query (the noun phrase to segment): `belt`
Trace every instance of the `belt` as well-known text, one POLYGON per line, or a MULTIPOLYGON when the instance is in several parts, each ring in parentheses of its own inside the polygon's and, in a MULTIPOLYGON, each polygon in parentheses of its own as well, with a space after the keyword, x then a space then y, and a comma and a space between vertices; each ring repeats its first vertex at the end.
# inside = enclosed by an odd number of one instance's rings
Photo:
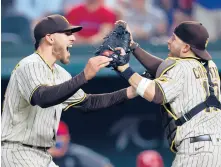
POLYGON ((48 149, 50 149, 50 147, 44 147, 36 146, 25 144, 18 142, 6 141, 2 141, 1 144, 4 145, 4 143, 14 143, 19 144, 23 146, 31 148, 40 150, 46 152, 47 152, 48 149))
POLYGON ((46 152, 47 152, 48 149, 50 149, 50 147, 42 147, 29 145, 26 144, 22 144, 23 146, 31 148, 40 150, 46 152))
POLYGON ((200 135, 202 136, 190 137, 190 143, 193 143, 203 141, 212 141, 211 137, 209 136, 211 135, 200 135))

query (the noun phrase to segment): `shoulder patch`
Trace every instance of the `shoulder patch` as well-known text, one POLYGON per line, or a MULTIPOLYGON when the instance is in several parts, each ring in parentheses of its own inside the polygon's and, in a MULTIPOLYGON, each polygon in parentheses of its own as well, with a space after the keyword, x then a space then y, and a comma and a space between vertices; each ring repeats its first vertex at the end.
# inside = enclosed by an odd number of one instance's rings
POLYGON ((172 68, 177 64, 177 59, 175 58, 168 58, 162 62, 159 66, 156 73, 156 78, 158 78, 166 72, 172 68))

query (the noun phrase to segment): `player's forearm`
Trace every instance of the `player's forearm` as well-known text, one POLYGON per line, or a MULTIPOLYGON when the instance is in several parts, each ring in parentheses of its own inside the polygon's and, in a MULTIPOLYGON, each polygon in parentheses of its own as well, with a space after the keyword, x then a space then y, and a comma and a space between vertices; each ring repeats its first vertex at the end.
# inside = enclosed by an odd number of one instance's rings
POLYGON ((144 93, 143 97, 147 100, 151 102, 154 98, 155 94, 155 82, 151 80, 145 78, 141 76, 137 73, 135 73, 130 77, 129 81, 130 85, 134 87, 135 90, 137 90, 142 79, 145 79, 149 81, 149 82, 146 87, 144 91, 144 93))
POLYGON ((87 80, 86 80, 83 72, 78 75, 67 81, 61 84, 53 86, 40 86, 33 94, 31 99, 31 103, 33 106, 36 105, 41 106, 39 107, 45 108, 53 106, 59 104, 63 102, 69 98, 78 91, 80 87, 86 83, 87 83, 87 80))
POLYGON ((88 94, 84 101, 80 104, 77 106, 74 107, 79 108, 85 111, 96 110, 104 108, 107 108, 112 106, 123 102, 127 100, 128 100, 127 91, 127 89, 124 89, 110 93, 102 94, 88 94))
MULTIPOLYGON (((156 74, 157 69, 159 66, 163 61, 163 59, 161 59, 147 52, 141 48, 139 47, 137 47, 134 51, 134 55, 140 63, 154 75, 156 74)), ((136 46, 133 46, 134 45, 136 44, 134 43, 133 43, 132 46, 132 48, 136 46)))
POLYGON ((156 83, 155 80, 152 80, 141 76, 137 73, 136 73, 130 68, 128 64, 127 64, 123 66, 119 66, 118 69, 123 77, 129 82, 131 86, 135 89, 137 94, 149 101, 152 102, 159 104, 162 104, 164 99, 162 92, 159 87, 156 83))

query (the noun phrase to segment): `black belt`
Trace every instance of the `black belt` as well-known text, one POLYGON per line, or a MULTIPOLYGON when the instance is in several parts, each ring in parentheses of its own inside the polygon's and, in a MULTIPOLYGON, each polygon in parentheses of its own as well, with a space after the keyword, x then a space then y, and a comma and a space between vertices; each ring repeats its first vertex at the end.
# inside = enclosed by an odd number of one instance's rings
POLYGON ((1 144, 4 145, 4 143, 14 143, 19 144, 23 146, 31 148, 40 150, 46 152, 47 152, 48 149, 50 149, 50 147, 44 147, 36 146, 25 144, 18 142, 6 141, 2 141, 1 144))
POLYGON ((29 145, 26 144, 22 144, 23 146, 31 148, 40 150, 46 152, 47 152, 48 149, 50 149, 50 147, 42 147, 29 145))
POLYGON ((200 135, 202 136, 190 137, 190 143, 193 143, 203 141, 212 141, 211 137, 209 136, 211 135, 200 135))

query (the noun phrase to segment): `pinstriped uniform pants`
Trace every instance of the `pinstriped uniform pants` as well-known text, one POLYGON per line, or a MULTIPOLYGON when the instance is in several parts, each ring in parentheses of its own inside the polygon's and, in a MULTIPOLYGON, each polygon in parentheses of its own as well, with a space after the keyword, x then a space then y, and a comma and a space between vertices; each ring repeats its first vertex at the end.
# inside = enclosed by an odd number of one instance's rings
POLYGON ((58 167, 57 164, 56 166, 52 160, 52 159, 51 155, 46 152, 32 148, 22 146, 21 144, 15 143, 4 143, 1 148, 1 167, 58 167))
POLYGON ((187 139, 183 140, 179 147, 177 147, 178 151, 172 165, 172 167, 221 167, 221 138, 219 137, 211 136, 212 140, 213 141, 203 141, 192 143, 190 143, 190 139, 187 139))

